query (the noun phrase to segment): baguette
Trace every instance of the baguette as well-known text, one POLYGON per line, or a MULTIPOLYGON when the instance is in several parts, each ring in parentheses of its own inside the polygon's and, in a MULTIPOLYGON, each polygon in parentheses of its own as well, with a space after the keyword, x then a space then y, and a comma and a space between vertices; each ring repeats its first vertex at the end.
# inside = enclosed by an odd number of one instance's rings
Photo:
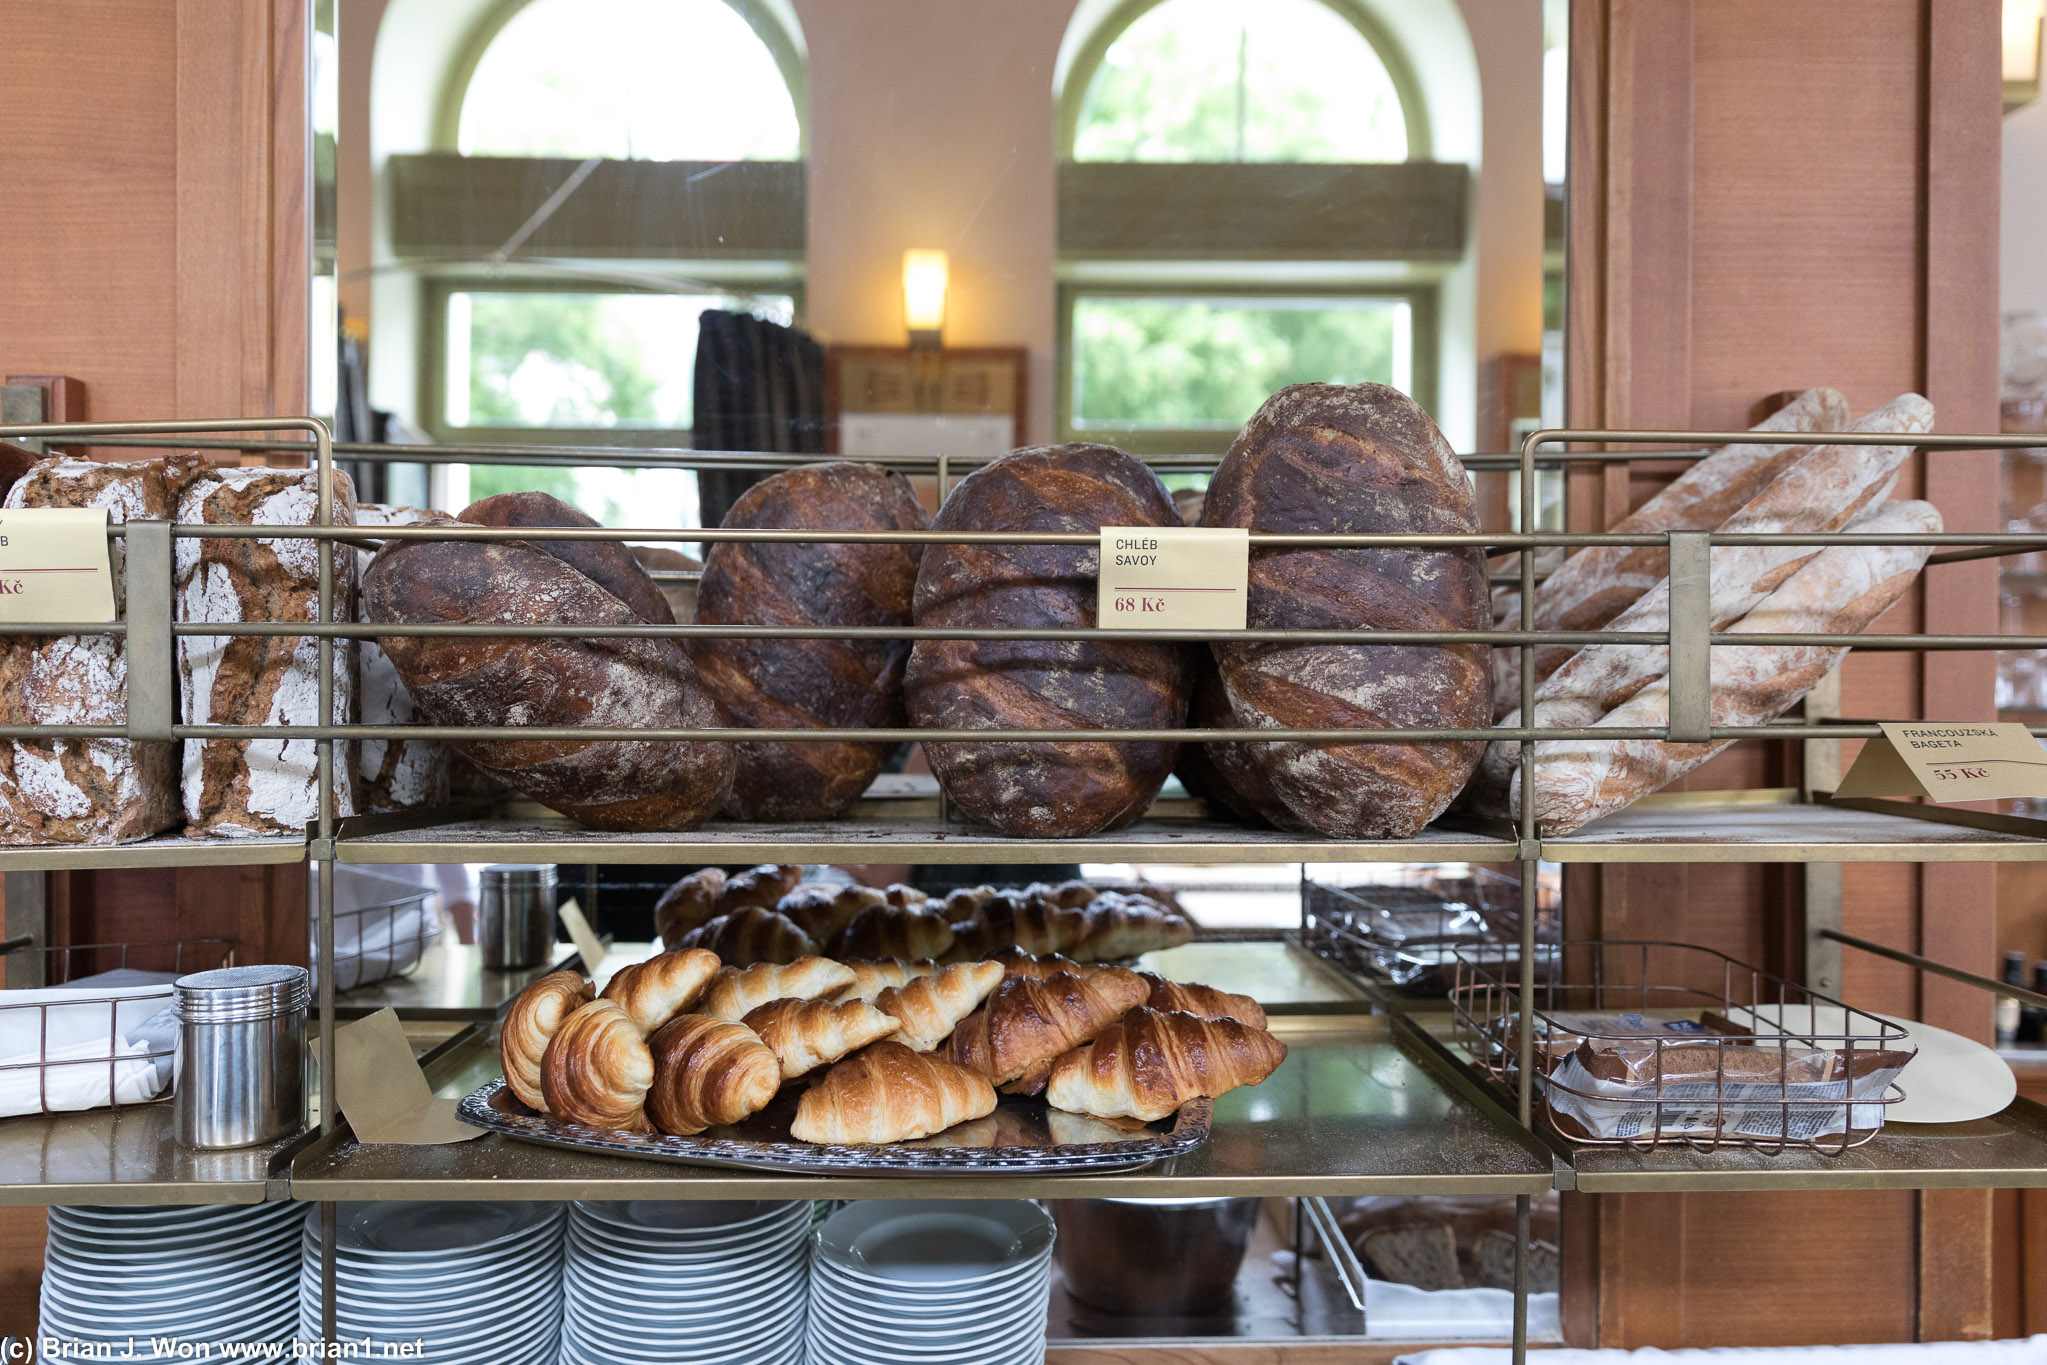
MULTIPOLYGON (((1692 744, 1648 740, 1542 741, 1536 745, 1536 814, 1543 834, 1567 834, 1600 817, 1618 811, 1698 767, 1733 741, 1692 744)), ((1932 547, 1926 545, 1832 546, 1809 561, 1732 627, 1730 634, 1857 633, 1865 630, 1907 591, 1932 547)), ((1711 720, 1715 726, 1760 725, 1788 711, 1848 653, 1845 648, 1813 645, 1716 647, 1711 658, 1711 720)), ((1937 510, 1926 502, 1892 502, 1848 528, 1858 533, 1904 535, 1939 532, 1943 523, 1937 510)), ((1670 680, 1666 674, 1602 717, 1597 727, 1650 727, 1668 724, 1670 680)), ((1519 774, 1514 775, 1509 797, 1518 808, 1519 774)))

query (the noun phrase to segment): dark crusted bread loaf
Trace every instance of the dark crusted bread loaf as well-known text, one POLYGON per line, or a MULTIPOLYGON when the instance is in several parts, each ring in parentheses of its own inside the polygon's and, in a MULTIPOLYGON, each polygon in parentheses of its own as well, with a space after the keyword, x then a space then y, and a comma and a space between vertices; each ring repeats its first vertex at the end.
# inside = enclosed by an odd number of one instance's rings
MULTIPOLYGON (((716 709, 679 647, 666 639, 383 638, 379 640, 424 716, 434 724, 635 727, 706 727, 718 724, 716 709)), ((712 814, 729 794, 733 771, 731 745, 720 742, 681 742, 474 740, 455 745, 473 761, 542 803, 596 828, 638 830, 690 828, 712 814)), ((363 602, 366 619, 381 623, 449 622, 631 624, 644 621, 631 607, 561 559, 525 542, 414 542, 392 542, 377 554, 365 576, 363 602)))
MULTIPOLYGON (((800 626, 899 627, 908 625, 921 545, 723 542, 710 546, 699 588, 695 623, 800 626)), ((902 721, 902 673, 909 642, 895 639, 753 640, 695 638, 688 649, 701 677, 734 726, 788 728, 893 726, 902 721)), ((930 522, 907 479, 874 465, 836 461, 787 469, 743 492, 722 523, 729 528, 866 531, 924 531, 930 522)), ((741 743, 731 809, 743 820, 798 820, 836 817, 866 789, 895 746, 865 743, 741 743)))
MULTIPOLYGON (((534 540, 527 543, 563 561, 625 604, 641 620, 650 624, 672 624, 676 621, 666 597, 642 567, 630 549, 621 542, 602 540, 534 540)), ((472 503, 457 516, 459 520, 477 525, 507 527, 571 527, 594 528, 602 525, 579 510, 541 491, 522 491, 492 495, 472 503)))
MULTIPOLYGON (((1303 832, 1309 829, 1276 795, 1256 753, 1266 746, 1240 742, 1183 743, 1175 771, 1190 794, 1204 799, 1247 824, 1303 832)), ((1190 729, 1237 728, 1237 723, 1212 652, 1201 650, 1192 659, 1195 672, 1188 722, 1190 729)))
MULTIPOLYGON (((1478 528, 1467 474, 1425 410, 1389 386, 1306 384, 1285 387, 1264 404, 1234 442, 1207 489, 1202 524, 1271 533, 1473 533, 1478 528)), ((1481 728, 1491 725, 1489 662, 1485 647, 1326 645, 1305 643, 1217 645, 1216 655, 1236 718, 1248 728, 1481 728)), ((1490 609, 1482 551, 1462 550, 1271 548, 1252 552, 1247 623, 1253 629, 1477 630, 1489 625, 1490 609)), ((1474 741, 1409 744, 1268 744, 1251 750, 1281 801, 1317 831, 1341 838, 1408 838, 1443 811, 1468 778, 1484 746, 1474 741)))
MULTIPOLYGON (((1180 645, 1125 641, 919 640, 913 648, 905 682, 909 717, 918 726, 1043 729, 1176 728, 1185 722, 1190 674, 1188 652, 1180 645)), ((1081 836, 1124 826, 1147 809, 1172 767, 1177 744, 1077 742, 927 743, 924 751, 946 791, 966 816, 1008 834, 1029 837, 1081 836)), ((1141 462, 1110 446, 1079 444, 1017 450, 968 476, 948 497, 934 525, 940 531, 1094 532, 1103 526, 1173 526, 1180 520, 1159 479, 1141 462)), ((915 622, 919 627, 1092 628, 1096 625, 1097 549, 1063 545, 956 544, 929 547, 916 583, 915 622)))

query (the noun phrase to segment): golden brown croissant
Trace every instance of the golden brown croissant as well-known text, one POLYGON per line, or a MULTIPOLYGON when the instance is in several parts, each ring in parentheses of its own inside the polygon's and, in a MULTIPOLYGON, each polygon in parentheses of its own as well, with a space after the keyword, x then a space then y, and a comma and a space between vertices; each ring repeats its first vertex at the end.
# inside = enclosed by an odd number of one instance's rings
POLYGON ((1016 892, 1002 892, 982 902, 971 922, 956 926, 955 956, 962 959, 979 958, 1005 947, 1016 947, 1038 956, 1067 952, 1086 939, 1092 927, 1088 914, 1081 910, 1061 907, 1041 898, 1016 892))
POLYGON ((997 894, 997 889, 991 885, 983 884, 978 886, 957 888, 950 892, 936 908, 942 912, 949 923, 954 924, 973 919, 980 905, 997 894))
POLYGON ((1078 880, 1070 880, 1056 884, 1033 883, 1025 888, 1023 894, 1027 897, 1036 897, 1051 905, 1063 908, 1083 908, 1102 893, 1088 883, 1078 880))
POLYGON ((833 996, 857 980, 853 969, 821 957, 807 956, 785 965, 759 964, 744 968, 723 968, 698 1002, 697 1011, 727 1022, 738 1022, 752 1009, 782 998, 807 999, 833 996))
POLYGON ((729 914, 720 915, 682 937, 682 947, 710 949, 726 964, 742 966, 764 963, 786 964, 815 953, 815 945, 799 927, 775 911, 749 905, 729 914))
POLYGON ((1022 977, 1005 980, 990 996, 984 1006, 958 1024, 947 1047, 951 1059, 985 1075, 997 1086, 1014 1082, 1036 1068, 1043 1070, 1058 1056, 1092 1037, 1146 997, 1147 987, 1134 973, 1081 976, 1061 972, 1041 981, 1022 977))
POLYGON ((1146 1006, 1161 1012, 1181 1012, 1207 1019, 1228 1019, 1260 1029, 1267 1028, 1267 1018, 1261 1006, 1249 996, 1228 992, 1202 984, 1170 981, 1149 973, 1139 973, 1151 986, 1146 1006))
POLYGON ((901 883, 894 883, 886 888, 884 893, 887 903, 901 907, 912 907, 922 905, 930 899, 927 893, 916 887, 901 883))
POLYGON ((941 912, 894 906, 886 903, 860 911, 833 941, 831 955, 843 961, 894 957, 905 959, 938 958, 952 949, 954 933, 941 912))
POLYGON ((714 917, 714 904, 726 885, 726 874, 720 868, 708 867, 681 878, 663 892, 654 909, 655 932, 666 948, 672 950, 679 945, 684 935, 714 917))
POLYGON ((1054 1064, 1046 1089, 1046 1100, 1057 1109, 1103 1117, 1127 1117, 1150 1121, 1163 1118, 1196 1096, 1220 1096, 1240 1086, 1259 1084, 1287 1057, 1287 1047, 1265 1030, 1229 1020, 1209 1020, 1140 1006, 1098 1034, 1093 1041, 1060 1057, 1054 1064))
POLYGON ((856 975, 853 984, 841 990, 834 998, 841 1001, 863 1000, 872 1001, 885 989, 901 986, 915 977, 935 975, 941 968, 940 964, 930 959, 911 961, 893 958, 856 960, 843 963, 856 975))
POLYGON ((769 1105, 781 1085, 781 1067, 773 1052, 747 1027, 698 1014, 684 1014, 668 1022, 647 1041, 653 1058, 653 1081, 646 1100, 647 1113, 660 1132, 689 1137, 713 1126, 735 1123, 769 1105))
POLYGON ((838 883, 804 883, 777 901, 775 910, 793 922, 818 944, 828 943, 861 911, 871 906, 889 904, 884 893, 869 887, 838 883))
POLYGON ((717 954, 701 948, 687 948, 661 954, 621 969, 605 987, 602 997, 619 1003, 645 1035, 692 1006, 721 967, 717 954))
POLYGON ((749 906, 771 909, 801 881, 802 866, 787 864, 762 864, 729 878, 713 909, 713 916, 728 914, 749 906))
POLYGON ((647 1131, 649 1124, 644 1104, 655 1073, 648 1042, 626 1011, 614 1001, 599 998, 579 1007, 564 1020, 544 1051, 541 1068, 541 1088, 547 1113, 563 1121, 602 1128, 647 1131))
POLYGON ((1111 961, 1133 957, 1142 953, 1180 946, 1192 940, 1194 933, 1192 921, 1144 897, 1107 892, 1099 896, 1084 909, 1090 926, 1083 940, 1072 947, 1071 954, 1081 962, 1111 961))
POLYGON ((953 964, 934 976, 915 978, 899 987, 885 989, 874 999, 875 1008, 902 1024, 896 1040, 918 1052, 930 1052, 949 1036, 959 1021, 974 1011, 1005 977, 1001 965, 991 962, 953 964))
POLYGON ((819 1000, 781 999, 751 1010, 743 1020, 778 1057, 783 1079, 794 1079, 899 1031, 899 1022, 866 1001, 835 1002, 819 1000))
POLYGON ((933 1054, 920 1054, 898 1043, 883 1040, 838 1063, 801 1098, 790 1132, 796 1139, 816 1143, 874 1144, 921 1138, 992 1113, 998 1100, 986 1078, 933 1054))
POLYGON ((548 1044, 569 1014, 593 999, 593 986, 577 972, 564 970, 545 975, 524 989, 509 1008, 500 1032, 500 1053, 507 1084, 517 1098, 532 1109, 546 1110, 541 1087, 541 1061, 548 1044))

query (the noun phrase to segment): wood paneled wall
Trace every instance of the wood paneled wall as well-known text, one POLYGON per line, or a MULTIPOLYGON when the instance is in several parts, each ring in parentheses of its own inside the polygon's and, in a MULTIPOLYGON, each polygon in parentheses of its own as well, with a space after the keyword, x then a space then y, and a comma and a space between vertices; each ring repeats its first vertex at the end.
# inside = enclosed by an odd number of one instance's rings
MULTIPOLYGON (((1574 4, 1568 418, 1572 426, 1742 426, 1769 394, 1819 383, 1842 389, 1859 414, 1910 388, 1933 399, 1942 431, 1996 431, 1998 6, 1994 0, 1579 0, 1574 4)), ((1981 1192, 1568 1197, 1567 1334, 1577 1343, 1613 1346, 1936 1340, 1989 1334, 1990 1196, 1981 1192)), ((1803 942, 1796 868, 1699 865, 1589 869, 1568 884, 1572 934, 1699 941, 1798 976, 1803 942)), ((1842 880, 1846 928, 1980 971, 1993 970, 1993 881, 1987 866, 1849 865, 1842 880)), ((1847 716, 1990 717, 1994 664, 1990 655, 1854 655, 1843 673, 1847 716)), ((1849 999, 1988 1038, 1989 998, 1849 951, 1844 986, 1849 999)), ((1899 490, 1939 504, 1950 529, 1992 529, 1997 515, 1995 457, 1968 452, 1914 463, 1899 490)), ((1937 568, 1883 628, 1995 631, 1994 567, 1937 568)), ((1586 530, 1612 522, 1668 475, 1651 466, 1576 473, 1572 491, 1586 530)), ((1742 745, 1691 777, 1691 788, 1795 783, 1796 754, 1742 745)))

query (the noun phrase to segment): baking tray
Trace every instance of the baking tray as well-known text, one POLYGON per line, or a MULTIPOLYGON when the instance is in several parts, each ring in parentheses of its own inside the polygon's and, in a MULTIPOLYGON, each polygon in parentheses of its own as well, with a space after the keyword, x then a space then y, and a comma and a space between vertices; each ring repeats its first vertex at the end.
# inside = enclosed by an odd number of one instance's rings
POLYGON ((995 1113, 924 1139, 876 1146, 802 1143, 787 1136, 800 1090, 786 1086, 769 1107, 738 1125, 691 1137, 631 1133, 571 1124, 536 1113, 514 1097, 501 1077, 466 1096, 458 1105, 457 1116, 467 1124, 523 1141, 564 1148, 682 1164, 764 1171, 842 1175, 1076 1174, 1127 1172, 1194 1150, 1208 1141, 1214 1101, 1197 1097, 1168 1119, 1130 1128, 1126 1136, 1087 1142, 1054 1142, 1051 1124, 1070 1119, 1094 1132, 1108 1133, 1115 1125, 1083 1116, 1055 1114, 1041 1098, 999 1094, 995 1113))

